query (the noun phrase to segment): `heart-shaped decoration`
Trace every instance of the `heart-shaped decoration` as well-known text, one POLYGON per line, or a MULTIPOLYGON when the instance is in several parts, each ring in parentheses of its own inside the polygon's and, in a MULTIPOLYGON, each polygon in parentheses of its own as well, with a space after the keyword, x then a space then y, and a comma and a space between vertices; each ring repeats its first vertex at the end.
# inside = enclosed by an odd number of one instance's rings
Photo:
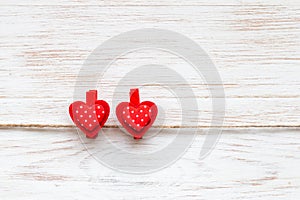
POLYGON ((139 89, 131 89, 130 94, 130 102, 123 102, 118 105, 116 109, 116 114, 119 121, 122 125, 134 138, 135 139, 141 139, 144 135, 147 132, 154 122, 157 116, 158 111, 157 107, 153 102, 147 101, 140 103, 139 93, 139 89))
POLYGON ((86 93, 86 103, 79 101, 73 102, 69 107, 69 112, 70 116, 74 123, 79 129, 85 133, 86 137, 91 138, 96 138, 100 130, 104 125, 108 118, 110 111, 110 109, 108 103, 102 100, 97 100, 97 90, 91 90, 86 93))

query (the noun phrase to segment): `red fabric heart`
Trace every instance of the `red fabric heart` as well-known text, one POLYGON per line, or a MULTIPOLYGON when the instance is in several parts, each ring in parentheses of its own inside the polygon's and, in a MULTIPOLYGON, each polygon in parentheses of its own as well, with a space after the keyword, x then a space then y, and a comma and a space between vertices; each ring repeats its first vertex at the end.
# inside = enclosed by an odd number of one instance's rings
POLYGON ((86 93, 86 103, 79 101, 77 101, 71 104, 69 108, 69 113, 73 121, 77 127, 85 133, 87 138, 93 138, 97 137, 98 133, 100 130, 104 125, 108 118, 110 110, 109 106, 106 101, 101 100, 97 100, 97 91, 95 90, 91 90, 86 93))
POLYGON ((139 94, 139 93, 138 89, 132 89, 130 93, 130 102, 123 102, 118 105, 116 110, 116 114, 119 121, 126 130, 136 139, 141 139, 146 132, 147 132, 154 122, 156 118, 158 111, 157 107, 153 102, 147 101, 140 103, 139 94))

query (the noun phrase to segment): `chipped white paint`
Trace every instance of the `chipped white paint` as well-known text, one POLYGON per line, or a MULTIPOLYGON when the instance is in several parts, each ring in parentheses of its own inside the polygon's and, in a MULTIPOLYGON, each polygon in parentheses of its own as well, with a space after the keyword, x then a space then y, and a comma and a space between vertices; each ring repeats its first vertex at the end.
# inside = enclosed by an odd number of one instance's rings
MULTIPOLYGON (((0 134, 1 138, 0 143, 1 148, 0 155, 2 162, 0 169, 0 199, 7 199, 88 199, 154 199, 211 199, 259 199, 270 200, 275 198, 286 199, 297 199, 300 194, 300 183, 299 170, 300 166, 299 155, 300 133, 296 130, 291 129, 285 130, 279 128, 276 132, 272 129, 256 129, 251 131, 245 129, 224 131, 219 143, 209 157, 203 160, 198 159, 204 137, 201 132, 184 156, 173 165, 153 174, 139 175, 122 174, 105 167, 98 163, 86 152, 81 144, 76 131, 71 129, 45 130, 11 130, 1 129, 0 134)), ((117 129, 105 130, 115 145, 129 151, 138 151, 144 153, 154 151, 161 147, 172 138, 172 134, 164 132, 151 139, 136 141, 123 134, 117 129)), ((99 144, 106 142, 105 137, 100 134, 97 140, 99 144)), ((94 141, 90 139, 92 146, 94 141)))
MULTIPOLYGON (((91 158, 80 143, 76 132, 72 129, 0 129, 0 157, 1 161, 0 174, 0 199, 98 199, 154 199, 207 199, 297 199, 300 195, 299 129, 279 129, 274 127, 283 126, 298 127, 300 123, 300 76, 300 3, 296 0, 244 0, 208 1, 198 0, 182 1, 158 0, 150 1, 140 0, 128 1, 104 0, 100 1, 54 0, 50 1, 30 0, 0 1, 0 126, 4 127, 8 124, 15 126, 72 126, 67 107, 73 100, 73 90, 79 70, 87 56, 101 43, 122 32, 141 28, 158 28, 176 31, 190 38, 199 44, 210 56, 217 68, 223 81, 226 95, 226 113, 225 126, 232 128, 224 132, 219 143, 211 155, 204 160, 197 160, 203 139, 202 131, 187 153, 173 165, 154 174, 137 176, 121 174, 104 167, 91 158), (257 126, 273 127, 264 130, 252 128, 257 126), (236 129, 236 127, 247 127, 251 129, 236 129)), ((197 98, 199 119, 190 118, 190 122, 196 122, 203 127, 209 126, 212 112, 210 94, 204 81, 195 75, 192 67, 183 60, 167 52, 156 50, 139 50, 122 56, 112 64, 97 86, 101 97, 110 103, 115 87, 120 79, 129 71, 135 67, 147 64, 159 64, 168 66, 180 73, 187 79, 197 98)), ((189 126, 180 122, 180 105, 171 92, 161 86, 150 83, 141 88, 141 98, 156 102, 162 108, 165 116, 164 120, 157 120, 155 126, 189 126)), ((162 146, 174 136, 169 129, 156 137, 139 143, 123 135, 116 129, 108 129, 114 143, 127 150, 136 150, 146 153, 162 146)), ((116 125, 115 117, 112 113, 107 125, 116 125)), ((127 92, 123 98, 119 102, 128 100, 127 92)), ((136 87, 129 82, 127 87, 136 87)))
MULTIPOLYGON (((1 113, 0 124, 31 124, 72 125, 67 113, 67 107, 72 101, 74 84, 81 65, 94 48, 106 40, 122 32, 142 28, 160 28, 176 31, 194 40, 208 53, 218 69, 224 84, 227 108, 225 126, 268 126, 272 125, 295 126, 300 124, 298 114, 300 110, 299 54, 300 34, 299 24, 300 8, 298 1, 227 1, 223 3, 218 1, 163 1, 144 1, 77 1, 2 1, 0 9, 1 29, 0 36, 1 55, 0 93, 1 113)), ((198 99, 200 119, 190 119, 199 121, 199 126, 210 126, 211 106, 210 94, 204 81, 193 73, 193 69, 183 60, 169 53, 156 50, 142 50, 122 56, 114 62, 97 87, 102 98, 111 101, 115 86, 127 71, 143 64, 163 64, 177 70, 188 80, 198 99)), ((150 83, 141 90, 142 98, 155 101, 164 109, 166 117, 165 125, 180 125, 180 109, 176 98, 167 90, 150 83)), ((108 122, 109 126, 116 124, 111 116, 108 122)), ((125 97, 119 101, 125 101, 129 94, 121 94, 125 97)))

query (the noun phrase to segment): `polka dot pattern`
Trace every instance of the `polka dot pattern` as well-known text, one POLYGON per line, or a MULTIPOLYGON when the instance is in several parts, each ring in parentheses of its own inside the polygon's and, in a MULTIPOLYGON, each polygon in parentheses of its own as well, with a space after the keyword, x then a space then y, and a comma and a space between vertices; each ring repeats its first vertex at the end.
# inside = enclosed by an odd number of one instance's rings
POLYGON ((130 106, 128 106, 123 109, 123 116, 124 122, 137 131, 139 131, 149 124, 149 123, 151 120, 150 116, 151 110, 152 109, 148 106, 146 105, 141 105, 137 108, 130 106))
POLYGON ((103 106, 101 105, 96 105, 98 104, 92 106, 82 105, 81 105, 74 109, 74 117, 76 124, 77 124, 83 128, 88 129, 86 130, 91 131, 98 127, 100 122, 105 118, 105 110, 103 106))

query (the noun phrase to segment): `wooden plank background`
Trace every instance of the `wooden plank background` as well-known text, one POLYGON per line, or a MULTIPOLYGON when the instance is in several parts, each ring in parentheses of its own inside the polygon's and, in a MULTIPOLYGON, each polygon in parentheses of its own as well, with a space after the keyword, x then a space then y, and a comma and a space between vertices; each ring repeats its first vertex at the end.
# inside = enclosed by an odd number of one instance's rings
MULTIPOLYGON (((18 130, 0 131, 1 138, 0 143, 1 148, 0 155, 1 160, 7 161, 0 166, 0 199, 83 199, 90 198, 113 199, 232 199, 296 199, 300 196, 299 157, 300 150, 299 146, 300 136, 298 130, 277 130, 275 134, 273 129, 248 130, 242 129, 224 131, 221 140, 209 157, 202 161, 197 159, 203 138, 200 134, 184 156, 173 165, 153 174, 138 175, 123 174, 105 167, 97 162, 84 150, 75 130, 26 130, 18 130)), ((119 132, 107 132, 111 135, 115 135, 118 145, 133 145, 137 151, 145 151, 145 148, 158 148, 145 141, 148 145, 138 145, 134 140, 130 140, 119 132)), ((158 140, 165 141, 169 136, 163 134, 158 136, 158 140)))
MULTIPOLYGON (((300 2, 296 0, 199 0, 179 1, 161 0, 147 1, 143 0, 129 1, 104 0, 100 1, 58 0, 49 1, 39 0, 0 0, 0 148, 1 165, 0 170, 0 199, 35 199, 39 198, 80 199, 92 198, 111 199, 152 199, 154 194, 159 199, 297 199, 300 195, 299 159, 300 141, 299 134, 300 114, 300 2), (175 31, 188 37, 198 43, 209 55, 219 72, 223 82, 226 98, 226 112, 223 135, 215 149, 204 161, 197 158, 205 135, 200 133, 187 153, 173 165, 153 174, 137 176, 118 173, 97 163, 82 147, 68 115, 68 106, 73 100, 73 92, 78 72, 88 55, 101 43, 121 33, 142 28, 157 28, 175 31)), ((185 77, 197 97, 199 119, 190 118, 191 123, 197 122, 201 130, 209 126, 211 121, 212 109, 210 94, 204 81, 194 73, 193 68, 180 58, 160 50, 142 50, 124 55, 114 62, 97 86, 101 96, 111 104, 114 90, 118 82, 127 72, 135 67, 146 64, 160 64, 168 66, 180 73, 185 77)), ((177 99, 171 93, 159 86, 150 84, 142 87, 141 92, 142 99, 155 101, 165 111, 165 121, 158 120, 154 126, 190 126, 180 122, 181 112, 177 99)), ((126 143, 127 148, 134 147, 140 150, 156 148, 155 143, 150 142, 136 146, 134 142, 126 143)), ((125 136, 115 129, 109 129, 117 139, 116 144, 123 146, 125 136)), ((113 126, 117 124, 112 115, 106 125, 113 126)), ((168 138, 170 134, 162 134, 157 137, 162 142, 168 138)), ((122 94, 126 100, 128 94, 122 94)), ((128 86, 136 87, 129 82, 128 86)))
MULTIPOLYGON (((141 28, 160 28, 176 31, 194 40, 207 52, 218 69, 224 84, 226 99, 226 113, 225 126, 298 126, 300 122, 297 114, 300 108, 299 96, 300 90, 299 84, 300 62, 299 52, 300 34, 299 26, 300 12, 298 4, 291 6, 293 2, 279 1, 229 1, 224 3, 197 1, 177 2, 159 1, 153 2, 137 1, 133 2, 103 1, 99 4, 95 1, 86 2, 78 1, 34 1, 27 3, 29 1, 2 3, 0 15, 1 23, 1 51, 0 102, 2 106, 0 124, 13 124, 72 125, 67 113, 67 107, 73 100, 73 90, 78 72, 87 56, 101 43, 122 32, 141 28)), ((145 64, 159 63, 183 71, 183 76, 188 80, 198 99, 201 126, 209 126, 211 118, 211 103, 206 85, 192 72, 188 64, 172 55, 159 51, 140 51, 120 57, 112 66, 97 89, 101 89, 101 97, 110 101, 117 82, 125 73, 118 73, 123 66, 128 68, 145 64)), ((161 88, 149 86, 143 90, 143 97, 155 99, 166 111, 167 125, 181 125, 178 121, 179 109, 174 107, 176 99, 160 91, 161 88)), ((108 124, 113 124, 111 119, 108 124)))

